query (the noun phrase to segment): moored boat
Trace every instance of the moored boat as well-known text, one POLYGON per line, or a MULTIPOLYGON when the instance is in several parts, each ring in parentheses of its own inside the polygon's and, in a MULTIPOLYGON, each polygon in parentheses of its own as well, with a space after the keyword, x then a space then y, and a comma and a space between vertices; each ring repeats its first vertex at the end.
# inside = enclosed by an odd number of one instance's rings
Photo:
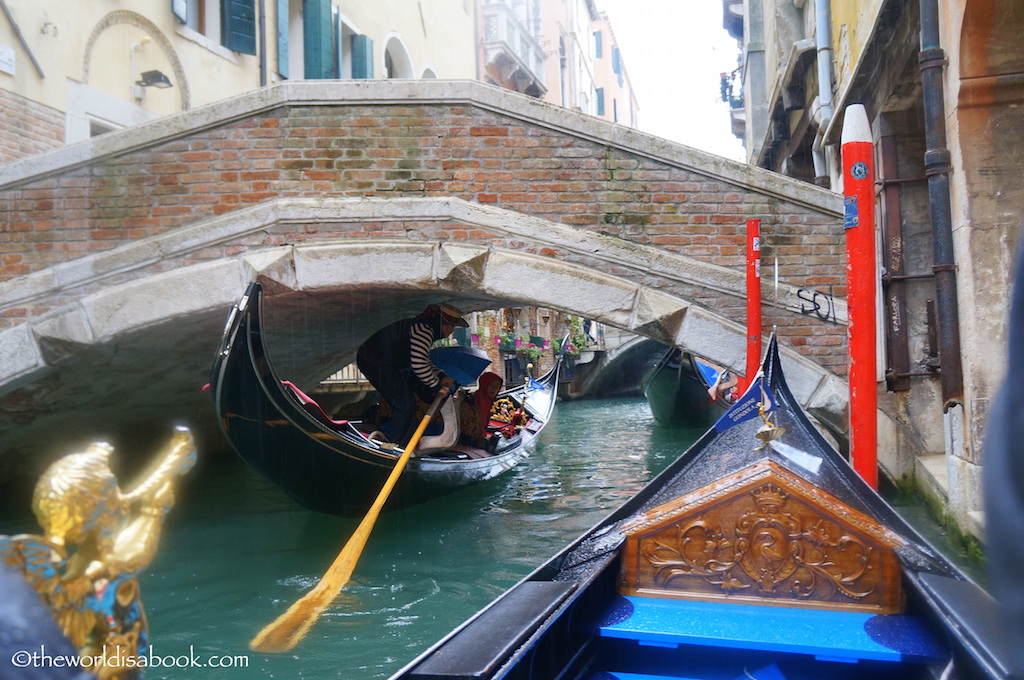
MULTIPOLYGON (((270 362, 262 326, 262 287, 254 281, 231 313, 212 369, 211 385, 220 427, 237 454, 307 509, 343 516, 360 515, 370 506, 404 450, 380 438, 360 421, 331 419, 315 402, 295 386, 279 378, 270 362)), ((458 427, 423 439, 390 496, 387 507, 393 509, 414 505, 497 476, 523 460, 554 410, 560 357, 550 371, 537 379, 500 392, 495 403, 505 404, 511 422, 492 420, 495 445, 483 449, 458 443, 458 427)), ((457 402, 451 397, 441 412, 449 411, 446 423, 451 424, 458 411, 457 402)))
POLYGON ((715 426, 633 498, 394 675, 392 680, 453 678, 539 680, 561 678, 581 680, 784 680, 868 678, 1006 678, 995 600, 932 546, 865 482, 813 427, 786 385, 774 338, 758 379, 715 426))
POLYGON ((723 378, 722 372, 677 347, 670 347, 643 377, 641 387, 656 422, 662 426, 695 429, 707 429, 729 408, 724 392, 720 394, 715 387, 723 378))

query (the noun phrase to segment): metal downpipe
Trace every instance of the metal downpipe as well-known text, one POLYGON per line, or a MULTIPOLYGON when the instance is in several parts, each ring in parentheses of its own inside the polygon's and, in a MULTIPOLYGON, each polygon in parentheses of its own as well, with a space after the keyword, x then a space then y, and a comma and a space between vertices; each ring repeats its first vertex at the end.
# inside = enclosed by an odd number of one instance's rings
POLYGON ((831 184, 827 160, 824 150, 824 136, 833 116, 832 91, 829 0, 815 0, 815 37, 817 53, 818 91, 817 108, 815 112, 818 122, 818 129, 812 145, 812 158, 815 171, 815 185, 827 187, 831 184))
POLYGON ((938 0, 920 0, 920 18, 921 26, 919 64, 921 73, 926 145, 924 160, 928 187, 933 239, 938 327, 940 374, 944 412, 952 406, 963 402, 963 382, 960 344, 958 303, 953 241, 949 177, 950 169, 950 153, 946 145, 943 70, 947 62, 939 42, 938 0))
POLYGON ((259 0, 259 5, 258 9, 259 15, 259 80, 260 87, 265 87, 268 83, 268 64, 266 50, 266 11, 265 0, 259 0))

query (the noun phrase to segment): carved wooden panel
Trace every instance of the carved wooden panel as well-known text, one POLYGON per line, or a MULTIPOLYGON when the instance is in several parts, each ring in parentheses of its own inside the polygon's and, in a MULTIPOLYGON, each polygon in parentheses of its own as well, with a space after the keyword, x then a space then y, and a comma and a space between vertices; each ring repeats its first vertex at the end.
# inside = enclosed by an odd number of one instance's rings
POLYGON ((904 540, 874 520, 772 462, 762 461, 700 490, 655 508, 625 527, 626 537, 620 581, 621 594, 689 599, 726 599, 742 603, 892 613, 902 610, 899 561, 894 551, 904 540))

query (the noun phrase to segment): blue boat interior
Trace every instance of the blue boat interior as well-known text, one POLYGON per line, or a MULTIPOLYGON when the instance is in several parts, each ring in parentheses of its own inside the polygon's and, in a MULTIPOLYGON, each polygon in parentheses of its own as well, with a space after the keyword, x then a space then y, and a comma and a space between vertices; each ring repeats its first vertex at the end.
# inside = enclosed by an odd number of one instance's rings
MULTIPOLYGON (((646 597, 627 597, 617 594, 613 566, 587 586, 574 580, 524 581, 477 618, 470 621, 410 672, 409 677, 424 680, 516 679, 523 680, 839 680, 923 677, 940 674, 951 654, 935 625, 918 617, 901 614, 892 615, 646 597)), ((618 561, 615 555, 606 555, 602 561, 618 561)))

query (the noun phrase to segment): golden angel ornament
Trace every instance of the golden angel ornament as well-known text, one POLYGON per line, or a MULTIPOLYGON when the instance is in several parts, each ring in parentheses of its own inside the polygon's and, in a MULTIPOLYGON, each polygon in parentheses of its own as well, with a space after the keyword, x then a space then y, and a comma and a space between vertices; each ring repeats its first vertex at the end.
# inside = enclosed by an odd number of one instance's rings
POLYGON ((193 438, 188 428, 177 427, 167 447, 131 490, 123 493, 108 463, 113 448, 107 443, 93 443, 84 452, 67 455, 51 465, 37 483, 33 497, 33 510, 43 531, 42 535, 0 536, 0 561, 21 572, 46 606, 50 608, 59 627, 99 680, 126 680, 140 677, 149 646, 147 625, 136 576, 154 559, 164 518, 174 503, 173 479, 192 468, 197 458, 193 438))

